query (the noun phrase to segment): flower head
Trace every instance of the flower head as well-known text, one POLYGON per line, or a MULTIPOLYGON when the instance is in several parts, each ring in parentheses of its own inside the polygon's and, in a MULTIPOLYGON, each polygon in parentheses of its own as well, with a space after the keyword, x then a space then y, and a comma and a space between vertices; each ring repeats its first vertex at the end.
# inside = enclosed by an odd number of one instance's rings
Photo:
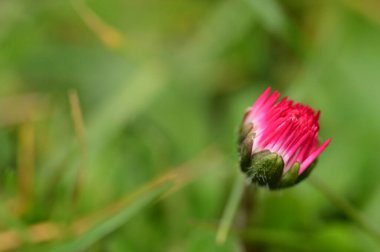
POLYGON ((245 172, 252 182, 261 185, 266 185, 273 189, 281 188, 291 186, 297 183, 306 177, 310 172, 317 158, 329 144, 332 139, 329 139, 320 145, 318 140, 319 122, 320 111, 316 112, 308 106, 300 103, 295 103, 286 97, 279 101, 280 93, 275 90, 271 95, 271 89, 267 88, 257 100, 252 107, 248 109, 244 117, 241 128, 239 138, 239 150, 241 157, 240 165, 243 172, 245 172))

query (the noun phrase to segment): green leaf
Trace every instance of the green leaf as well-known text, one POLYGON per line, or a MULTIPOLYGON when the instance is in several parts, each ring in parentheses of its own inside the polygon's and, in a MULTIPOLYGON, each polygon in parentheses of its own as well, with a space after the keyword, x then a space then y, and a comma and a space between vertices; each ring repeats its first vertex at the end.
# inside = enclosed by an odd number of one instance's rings
POLYGON ((136 215, 140 213, 145 208, 151 204, 166 192, 169 188, 169 184, 165 184, 157 188, 136 199, 132 202, 113 215, 103 221, 82 235, 67 243, 57 247, 52 250, 54 252, 77 251, 82 251, 87 249, 100 240, 111 233, 115 231, 119 228, 124 225, 132 218, 136 215))

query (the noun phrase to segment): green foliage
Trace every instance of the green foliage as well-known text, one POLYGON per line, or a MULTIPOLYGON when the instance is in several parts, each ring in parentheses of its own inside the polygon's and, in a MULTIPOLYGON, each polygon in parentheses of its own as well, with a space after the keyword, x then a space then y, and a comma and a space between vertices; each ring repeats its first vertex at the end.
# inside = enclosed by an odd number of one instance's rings
POLYGON ((223 248, 215 244, 216 227, 231 189, 233 178, 239 169, 236 150, 237 132, 244 111, 269 84, 284 94, 322 110, 320 139, 333 138, 332 143, 321 156, 311 176, 319 177, 375 224, 380 227, 379 147, 380 133, 380 84, 380 30, 379 7, 370 5, 370 1, 269 1, 247 0, 206 1, 146 0, 139 1, 63 0, 33 2, 14 0, 0 3, 0 250, 7 247, 22 251, 377 251, 380 246, 341 211, 305 180, 293 188, 276 192, 260 189, 257 199, 245 197, 231 235, 223 248), (165 178, 169 182, 143 193, 113 215, 107 215, 83 232, 72 230, 78 221, 105 209, 159 178, 165 178), (76 90, 80 101, 84 124, 84 134, 78 133, 79 120, 72 118, 68 90, 76 90), (36 231, 35 225, 49 222, 62 233, 36 231))

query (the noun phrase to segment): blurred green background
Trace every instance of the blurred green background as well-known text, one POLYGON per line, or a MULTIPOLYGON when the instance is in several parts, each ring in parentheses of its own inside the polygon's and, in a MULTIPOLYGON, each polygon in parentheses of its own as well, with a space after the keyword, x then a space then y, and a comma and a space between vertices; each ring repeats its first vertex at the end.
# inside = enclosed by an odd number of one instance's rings
POLYGON ((332 137, 332 143, 319 159, 319 163, 312 176, 320 179, 341 197, 347 200, 376 227, 380 225, 379 147, 380 129, 380 2, 375 0, 296 1, 292 0, 201 0, 127 1, 123 0, 49 1, 1 0, 0 5, 0 250, 33 251, 345 251, 379 251, 379 243, 307 181, 292 188, 278 192, 260 190, 255 200, 245 200, 241 207, 227 243, 223 246, 215 245, 215 234, 237 170, 236 132, 244 111, 268 85, 282 93, 322 111, 320 140, 332 137))

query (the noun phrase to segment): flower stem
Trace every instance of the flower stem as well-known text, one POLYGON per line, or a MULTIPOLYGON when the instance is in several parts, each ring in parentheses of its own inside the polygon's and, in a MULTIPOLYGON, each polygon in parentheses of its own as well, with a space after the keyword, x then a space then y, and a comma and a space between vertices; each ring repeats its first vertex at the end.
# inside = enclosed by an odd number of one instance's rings
POLYGON ((380 230, 375 226, 373 224, 370 220, 363 215, 345 199, 332 190, 329 186, 319 179, 311 176, 308 180, 312 185, 314 187, 319 191, 329 200, 337 207, 339 208, 360 227, 372 237, 376 242, 380 244, 380 230))
POLYGON ((239 205, 242 197, 245 185, 244 180, 244 176, 240 175, 242 174, 237 174, 235 180, 232 191, 227 202, 227 204, 225 208, 217 231, 216 240, 217 244, 222 245, 224 244, 233 221, 239 205))

